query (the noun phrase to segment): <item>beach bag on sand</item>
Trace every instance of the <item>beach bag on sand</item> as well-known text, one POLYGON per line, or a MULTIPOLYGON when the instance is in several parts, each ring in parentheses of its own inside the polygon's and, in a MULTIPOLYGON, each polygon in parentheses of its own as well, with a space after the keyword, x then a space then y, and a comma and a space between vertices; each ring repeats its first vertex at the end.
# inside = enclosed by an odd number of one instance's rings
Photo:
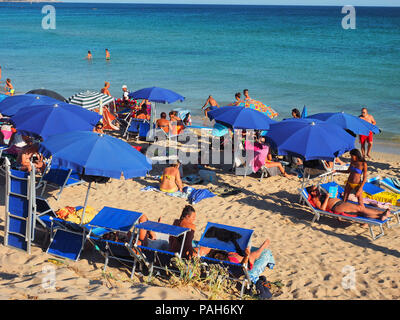
POLYGON ((266 300, 272 298, 272 294, 270 290, 271 288, 271 283, 268 281, 267 280, 265 276, 260 276, 255 285, 257 293, 258 298, 264 300, 266 300))
POLYGON ((66 220, 69 215, 73 215, 76 211, 77 210, 73 207, 68 206, 63 208, 62 208, 57 211, 56 210, 56 214, 58 218, 66 220))

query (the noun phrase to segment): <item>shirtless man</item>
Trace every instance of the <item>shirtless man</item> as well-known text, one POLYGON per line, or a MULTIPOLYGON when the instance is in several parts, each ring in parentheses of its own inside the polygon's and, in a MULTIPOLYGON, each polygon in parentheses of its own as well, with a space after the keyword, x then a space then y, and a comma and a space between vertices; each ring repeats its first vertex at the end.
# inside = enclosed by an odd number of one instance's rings
POLYGON ((251 99, 248 93, 248 89, 244 89, 243 92, 243 94, 245 98, 245 101, 247 99, 251 99))
POLYGON ((204 110, 204 113, 207 118, 207 112, 213 110, 219 107, 219 106, 215 99, 210 95, 201 109, 204 110))
POLYGON ((161 191, 169 193, 173 193, 178 191, 182 192, 183 188, 183 184, 181 178, 179 170, 180 165, 179 161, 178 161, 170 167, 165 168, 161 177, 160 188, 161 191))
MULTIPOLYGON (((360 135, 359 138, 360 138, 361 150, 362 156, 370 158, 370 153, 372 148, 373 142, 373 135, 372 131, 370 131, 368 136, 360 135), (365 156, 365 145, 366 141, 368 145, 367 149, 367 153, 365 156)), ((372 115, 368 114, 367 107, 366 109, 365 107, 361 109, 361 115, 358 117, 374 125, 376 125, 376 121, 372 115)))
POLYGON ((159 118, 156 122, 156 126, 157 128, 161 128, 165 133, 169 133, 171 131, 172 133, 172 127, 169 120, 167 120, 167 116, 165 112, 162 112, 160 115, 160 120, 159 118))

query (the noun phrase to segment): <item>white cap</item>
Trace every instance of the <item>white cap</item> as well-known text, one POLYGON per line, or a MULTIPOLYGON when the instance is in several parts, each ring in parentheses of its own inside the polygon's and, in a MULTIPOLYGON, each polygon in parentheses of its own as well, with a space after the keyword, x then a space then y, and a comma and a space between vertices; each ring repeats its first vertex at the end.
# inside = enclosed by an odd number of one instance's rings
POLYGON ((122 89, 126 88, 127 90, 127 86, 125 84, 124 86, 123 84, 122 89))

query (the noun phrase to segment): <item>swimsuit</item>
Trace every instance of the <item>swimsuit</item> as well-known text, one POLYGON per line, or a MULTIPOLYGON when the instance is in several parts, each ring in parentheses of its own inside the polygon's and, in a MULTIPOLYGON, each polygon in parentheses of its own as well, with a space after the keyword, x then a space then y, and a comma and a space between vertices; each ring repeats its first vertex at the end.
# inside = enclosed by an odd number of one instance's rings
POLYGON ((361 145, 365 144, 366 141, 370 143, 374 142, 373 141, 373 133, 374 132, 370 131, 368 136, 362 135, 359 136, 360 142, 361 145))
MULTIPOLYGON (((164 189, 160 187, 160 190, 164 192, 171 193, 173 193, 177 191, 176 189, 164 189)), ((162 182, 165 179, 163 178, 168 179, 174 178, 173 177, 173 176, 165 174, 164 173, 161 177, 162 182)))
POLYGON ((360 187, 361 184, 359 183, 351 183, 347 182, 347 186, 348 184, 349 186, 352 190, 357 188, 360 187))
POLYGON ((363 171, 362 170, 357 168, 353 166, 350 166, 349 168, 351 172, 358 173, 358 174, 362 174, 363 171))
POLYGON ((345 202, 341 200, 337 201, 331 208, 331 211, 334 212, 335 208, 339 206, 345 202))

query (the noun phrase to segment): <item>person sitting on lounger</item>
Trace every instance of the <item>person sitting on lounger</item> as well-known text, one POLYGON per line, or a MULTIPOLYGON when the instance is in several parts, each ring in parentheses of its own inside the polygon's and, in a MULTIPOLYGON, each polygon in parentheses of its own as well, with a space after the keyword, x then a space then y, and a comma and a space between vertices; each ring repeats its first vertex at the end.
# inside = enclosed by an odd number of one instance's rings
MULTIPOLYGON (((190 205, 186 205, 183 210, 181 215, 179 219, 176 219, 173 223, 174 226, 177 226, 191 229, 187 233, 185 238, 185 242, 183 246, 182 254, 182 258, 191 259, 198 249, 193 248, 192 243, 194 238, 194 234, 196 229, 195 225, 196 213, 194 208, 190 205)), ((183 235, 177 237, 169 236, 169 248, 171 252, 180 252, 182 245, 183 235)))
POLYGON ((173 193, 178 191, 182 192, 183 188, 183 184, 181 178, 179 169, 180 165, 179 161, 176 162, 176 163, 169 167, 165 168, 161 177, 160 188, 161 191, 169 193, 173 193))
MULTIPOLYGON (((269 152, 265 161, 265 162, 264 166, 267 168, 277 167, 283 176, 287 178, 291 178, 289 177, 291 176, 286 173, 284 168, 280 162, 274 161, 272 160, 271 147, 267 144, 269 148, 269 152)), ((266 144, 265 138, 264 137, 260 137, 258 143, 262 144, 266 144)))
POLYGON ((352 149, 350 152, 351 160, 350 167, 346 170, 336 170, 335 172, 345 173, 349 173, 349 175, 345 188, 343 196, 344 201, 347 201, 350 193, 354 193, 358 199, 359 205, 364 206, 363 201, 363 188, 367 180, 367 164, 365 160, 362 156, 360 151, 357 149, 352 149))
POLYGON ((156 121, 156 126, 157 128, 161 128, 165 133, 170 133, 168 132, 172 131, 172 127, 169 120, 167 120, 167 116, 165 112, 161 112, 160 117, 161 118, 156 121))
POLYGON ((376 219, 384 221, 388 218, 390 214, 389 208, 384 211, 379 210, 365 207, 365 206, 343 201, 337 198, 330 198, 326 192, 322 191, 322 194, 317 186, 313 186, 305 188, 310 196, 311 204, 316 208, 325 211, 330 211, 334 213, 348 213, 367 218, 376 219))
POLYGON ((19 170, 24 171, 30 172, 32 169, 31 162, 40 173, 43 173, 45 166, 43 159, 43 155, 41 155, 38 151, 38 146, 37 144, 33 144, 31 139, 27 139, 25 136, 25 140, 27 144, 18 154, 17 159, 17 164, 20 165, 19 170))
POLYGON ((205 255, 215 259, 237 263, 244 264, 244 265, 248 264, 248 270, 252 270, 254 264, 261 256, 265 254, 265 249, 267 249, 271 241, 267 238, 260 247, 255 249, 256 250, 250 251, 248 247, 244 251, 244 256, 242 256, 236 252, 226 252, 218 250, 213 250, 209 248, 200 247, 200 255, 205 255))

